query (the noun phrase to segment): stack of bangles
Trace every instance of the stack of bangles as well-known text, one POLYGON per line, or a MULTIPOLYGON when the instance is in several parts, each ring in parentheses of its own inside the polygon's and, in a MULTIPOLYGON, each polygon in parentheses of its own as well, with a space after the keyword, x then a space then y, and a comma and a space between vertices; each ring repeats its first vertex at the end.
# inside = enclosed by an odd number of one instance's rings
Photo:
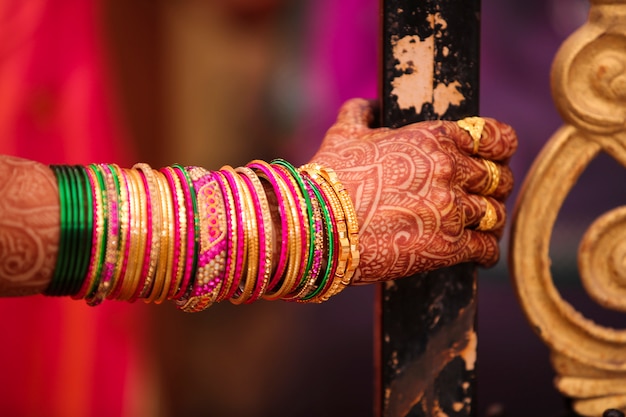
POLYGON ((325 301, 348 286, 359 262, 357 218, 350 197, 332 170, 315 164, 307 164, 297 169, 280 158, 269 163, 257 160, 237 169, 226 165, 218 171, 174 165, 155 170, 145 164, 137 164, 130 170, 113 164, 51 165, 58 183, 60 202, 60 236, 58 257, 52 279, 44 294, 51 296, 70 296, 94 306, 106 299, 133 302, 139 299, 156 304, 172 299, 179 309, 189 312, 202 311, 213 303, 228 300, 235 304, 250 303, 260 299, 316 303, 325 301))

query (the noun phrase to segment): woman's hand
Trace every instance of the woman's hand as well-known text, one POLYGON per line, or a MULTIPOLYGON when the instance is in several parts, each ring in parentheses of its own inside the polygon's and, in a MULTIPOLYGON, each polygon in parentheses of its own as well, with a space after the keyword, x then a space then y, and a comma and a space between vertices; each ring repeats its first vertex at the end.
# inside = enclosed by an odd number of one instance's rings
POLYGON ((365 100, 355 99, 346 103, 340 111, 337 122, 328 132, 320 149, 311 161, 333 168, 351 196, 358 216, 361 260, 353 280, 353 284, 363 284, 398 278, 471 260, 487 267, 496 263, 499 257, 498 239, 501 235, 505 224, 505 207, 503 202, 513 188, 513 178, 507 162, 517 147, 517 136, 511 127, 491 119, 485 119, 485 124, 476 154, 472 155, 475 143, 470 134, 455 122, 445 121, 421 122, 397 129, 369 127, 374 119, 374 110, 371 103, 365 100), (494 217, 491 208, 495 209, 496 218, 491 222, 480 223, 488 210, 488 217, 494 217), (499 180, 492 172, 494 166, 500 173, 499 180), (491 170, 485 159, 495 162, 491 170), (496 189, 493 180, 498 181, 496 189))

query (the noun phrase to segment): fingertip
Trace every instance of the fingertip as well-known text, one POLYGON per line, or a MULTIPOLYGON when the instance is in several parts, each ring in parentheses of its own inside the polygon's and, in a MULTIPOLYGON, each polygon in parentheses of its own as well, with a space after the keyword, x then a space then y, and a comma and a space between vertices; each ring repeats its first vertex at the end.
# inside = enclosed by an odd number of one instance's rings
POLYGON ((514 153, 517 149, 518 141, 516 133, 512 126, 489 117, 474 118, 464 119, 454 122, 454 127, 449 130, 452 136, 456 141, 460 149, 467 154, 472 156, 481 157, 495 161, 504 162, 508 160, 514 153), (482 119, 484 123, 481 128, 477 128, 478 124, 471 119, 482 119), (470 120, 469 124, 465 120, 470 120))
POLYGON ((470 235, 470 243, 468 246, 470 252, 469 256, 471 260, 486 268, 492 267, 497 264, 500 258, 500 251, 498 238, 494 232, 484 232, 472 230, 467 231, 470 235))
POLYGON ((485 126, 481 140, 481 147, 479 145, 478 156, 491 159, 495 161, 506 161, 514 154, 517 149, 518 144, 518 140, 516 132, 511 125, 505 123, 492 118, 485 118, 485 126))

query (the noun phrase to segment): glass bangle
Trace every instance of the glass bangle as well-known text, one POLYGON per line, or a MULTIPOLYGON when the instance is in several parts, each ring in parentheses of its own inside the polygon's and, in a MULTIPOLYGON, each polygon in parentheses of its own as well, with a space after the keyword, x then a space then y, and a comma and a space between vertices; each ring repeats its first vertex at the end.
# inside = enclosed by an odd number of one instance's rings
POLYGON ((323 274, 320 274, 321 279, 312 292, 302 297, 301 302, 309 302, 319 295, 324 289, 329 281, 329 279, 333 272, 335 265, 335 234, 334 217, 332 212, 330 209, 330 204, 319 188, 318 184, 309 177, 307 173, 304 173, 304 177, 309 183, 319 203, 322 213, 322 217, 325 230, 326 245, 327 249, 326 265, 323 274))
POLYGON ((253 200, 259 233, 259 266, 256 285, 251 296, 245 303, 251 303, 259 299, 266 291, 272 271, 273 245, 273 238, 274 234, 272 218, 264 188, 259 179, 252 169, 245 167, 239 167, 235 169, 241 176, 248 187, 253 200))
POLYGON ((270 300, 277 299, 275 288, 280 282, 286 269, 287 265, 289 249, 289 219, 288 210, 282 188, 279 185, 279 180, 277 174, 272 170, 270 165, 261 160, 254 160, 247 164, 247 167, 251 168, 257 175, 261 179, 266 181, 270 186, 277 206, 280 223, 280 249, 274 272, 271 277, 266 292, 263 298, 270 300))
POLYGON ((306 212, 302 214, 305 215, 306 225, 302 225, 304 228, 308 224, 308 229, 305 234, 308 240, 308 244, 303 247, 303 257, 306 256, 306 262, 302 262, 302 267, 299 273, 301 281, 295 291, 301 290, 306 284, 308 273, 312 267, 313 263, 315 244, 315 236, 313 232, 314 228, 313 209, 307 188, 306 188, 301 176, 293 165, 282 159, 276 159, 271 162, 274 164, 279 165, 286 169, 298 185, 300 192, 299 196, 301 196, 304 202, 306 212))
POLYGON ((92 299, 96 293, 101 281, 106 256, 107 236, 107 232, 109 225, 109 216, 108 197, 106 191, 106 185, 105 180, 101 172, 96 165, 92 164, 90 167, 95 176, 96 191, 100 196, 102 215, 102 230, 99 231, 101 235, 99 242, 98 251, 97 255, 93 280, 90 283, 85 295, 85 299, 88 300, 92 299))
POLYGON ((69 219, 70 231, 69 259, 65 284, 63 290, 64 295, 70 295, 75 283, 80 256, 81 254, 80 241, 82 213, 80 209, 80 200, 82 197, 82 191, 78 185, 78 180, 74 171, 74 167, 68 166, 64 166, 68 181, 70 194, 70 206, 71 206, 69 219))
POLYGON ((67 222, 68 214, 68 208, 67 185, 64 173, 60 165, 51 165, 50 168, 54 173, 57 180, 58 193, 59 197, 60 229, 59 236, 59 247, 55 267, 52 278, 48 287, 44 290, 44 294, 50 296, 58 296, 63 295, 61 291, 63 287, 66 273, 66 265, 68 253, 68 233, 69 231, 67 222))
POLYGON ((76 166, 75 171, 79 185, 79 189, 83 191, 83 199, 78 202, 79 210, 83 216, 79 216, 80 230, 79 245, 82 251, 82 256, 79 257, 77 267, 75 281, 71 290, 71 296, 79 292, 86 277, 91 256, 93 228, 93 200, 91 186, 85 169, 81 166, 76 166))
POLYGON ((179 178, 185 199, 187 218, 187 250, 184 276, 183 277, 183 283, 178 293, 173 296, 177 298, 184 295, 188 295, 193 286, 197 270, 199 251, 199 244, 200 226, 198 216, 197 199, 191 179, 186 169, 177 163, 171 166, 175 173, 179 178))

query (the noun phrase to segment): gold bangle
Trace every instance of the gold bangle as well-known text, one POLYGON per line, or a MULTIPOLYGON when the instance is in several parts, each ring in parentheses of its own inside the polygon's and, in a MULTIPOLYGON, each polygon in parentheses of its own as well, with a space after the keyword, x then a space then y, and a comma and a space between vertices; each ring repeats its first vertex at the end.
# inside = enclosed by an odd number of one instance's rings
POLYGON ((355 208, 348 192, 338 178, 336 174, 332 169, 321 167, 320 172, 325 179, 330 182, 340 201, 343 209, 348 230, 348 236, 350 243, 350 256, 343 281, 344 285, 349 285, 358 265, 360 260, 359 243, 359 226, 355 208))
POLYGON ((252 217, 256 217, 257 224, 261 227, 261 222, 263 229, 264 239, 261 243, 259 235, 259 252, 262 246, 264 255, 263 259, 259 259, 259 269, 257 281, 257 288, 254 289, 253 297, 247 301, 251 302, 263 296, 268 286, 272 271, 273 257, 274 226, 272 220, 269 203, 262 184, 259 178, 253 170, 247 167, 239 167, 234 170, 249 179, 253 187, 250 191, 255 193, 259 201, 259 213, 254 212, 252 217))
POLYGON ((284 177, 289 182, 292 193, 294 204, 299 213, 294 220, 298 224, 299 232, 296 237, 300 243, 300 254, 295 277, 294 286, 290 292, 282 298, 292 298, 294 294, 299 293, 306 284, 306 278, 305 273, 307 264, 309 260, 309 251, 311 248, 311 232, 308 221, 309 217, 304 197, 300 188, 296 180, 293 176, 284 166, 275 163, 271 165, 282 172, 284 177))
POLYGON ((335 240, 339 245, 334 264, 336 265, 334 275, 323 290, 308 302, 322 302, 337 294, 345 288, 343 281, 350 256, 350 241, 348 235, 348 228, 345 219, 345 214, 341 205, 339 198, 331 184, 322 176, 318 165, 314 164, 308 164, 301 167, 300 169, 306 172, 314 182, 318 184, 321 190, 327 198, 331 206, 335 222, 337 233, 335 240))
POLYGON ((79 292, 71 298, 78 299, 83 298, 91 292, 91 288, 100 272, 98 269, 100 255, 105 238, 104 221, 104 214, 106 209, 103 205, 103 199, 102 190, 100 190, 96 174, 93 170, 93 166, 86 167, 87 175, 93 180, 94 188, 93 197, 94 195, 95 213, 95 235, 97 238, 92 252, 95 259, 92 259, 91 263, 91 267, 79 292))
POLYGON ((349 285, 360 261, 359 243, 358 238, 359 227, 356 212, 349 194, 332 169, 323 167, 318 164, 306 164, 300 168, 309 174, 314 181, 318 182, 328 196, 332 206, 336 220, 338 229, 340 248, 337 267, 333 281, 329 289, 314 299, 316 301, 326 301, 332 296, 337 294, 349 285))
POLYGON ((105 232, 106 236, 106 242, 104 262, 104 268, 101 272, 99 282, 97 287, 86 300, 88 305, 93 306, 99 305, 106 297, 112 289, 112 281, 114 272, 114 268, 120 255, 119 248, 119 203, 119 192, 114 179, 114 172, 107 166, 103 164, 101 165, 92 165, 94 172, 99 170, 100 176, 103 180, 105 187, 103 194, 106 198, 103 197, 102 204, 106 204, 105 212, 107 213, 108 221, 108 226, 105 232))
POLYGON ((247 265, 249 242, 248 213, 246 197, 238 180, 238 174, 235 173, 233 168, 229 166, 224 166, 219 170, 225 181, 226 186, 229 187, 234 199, 234 210, 237 218, 234 233, 237 237, 237 245, 233 245, 232 258, 237 262, 231 263, 231 269, 234 269, 233 274, 233 280, 230 285, 229 291, 225 294, 225 298, 230 300, 237 295, 239 295, 245 285, 244 278, 244 272, 247 265))
POLYGON ((149 220, 146 214, 146 230, 150 232, 151 236, 150 242, 146 242, 149 247, 148 269, 144 273, 143 269, 141 274, 145 274, 145 279, 143 283, 143 288, 139 294, 139 298, 152 301, 153 288, 156 284, 156 265, 160 255, 161 237, 161 229, 164 227, 161 198, 160 192, 154 172, 148 164, 142 163, 138 163, 133 166, 137 173, 141 182, 144 186, 143 188, 146 192, 146 213, 149 207, 151 213, 149 220), (148 207, 148 198, 150 206, 148 207))
POLYGON ((146 214, 146 198, 145 191, 138 173, 132 169, 127 169, 126 172, 131 191, 131 252, 129 256, 126 274, 123 284, 119 299, 123 301, 130 301, 134 296, 138 289, 143 263, 143 259, 145 252, 147 235, 146 214))
POLYGON ((122 169, 128 189, 128 255, 126 259, 126 263, 125 268, 119 282, 120 290, 116 291, 115 298, 117 300, 123 301, 127 299, 127 295, 129 291, 130 282, 135 273, 136 259, 139 248, 139 197, 135 182, 128 169, 124 168, 122 169))
POLYGON ((221 187, 226 205, 227 216, 229 227, 227 227, 228 238, 230 242, 230 252, 227 251, 226 256, 226 266, 230 265, 231 266, 227 273, 215 302, 224 301, 229 295, 235 279, 235 267, 238 241, 237 230, 238 224, 236 212, 237 210, 233 193, 223 173, 216 171, 212 174, 217 178, 219 178, 218 182, 222 184, 223 188, 221 187))
POLYGON ((173 260, 174 244, 173 240, 175 231, 174 228, 174 220, 172 191, 169 187, 165 175, 158 171, 154 171, 155 177, 161 198, 162 224, 160 237, 161 243, 160 248, 159 258, 156 265, 155 276, 155 286, 149 300, 157 304, 161 304, 167 298, 172 280, 172 272, 171 268, 173 260))
MULTIPOLYGON (((187 221, 185 199, 180 179, 173 171, 172 167, 165 167, 162 170, 170 175, 162 174, 165 180, 165 184, 170 190, 173 196, 176 196, 177 207, 172 216, 170 232, 170 241, 172 249, 170 249, 172 258, 170 262, 170 268, 171 280, 167 295, 167 299, 172 299, 179 291, 182 284, 185 266, 186 246, 187 226, 187 221), (178 256, 176 260, 176 270, 174 270, 174 253, 178 249, 178 256), (179 233, 179 238, 178 247, 175 246, 176 242, 174 237, 177 232, 179 233), (178 222, 178 232, 175 227, 176 219, 178 222), (168 182, 167 178, 171 179, 168 182)), ((174 208, 174 203, 172 200, 172 211, 174 208)))
POLYGON ((160 181, 154 172, 150 174, 154 179, 154 184, 156 192, 159 196, 160 226, 156 235, 154 227, 152 238, 158 240, 158 252, 155 254, 156 245, 151 246, 151 259, 157 259, 152 268, 152 265, 148 277, 152 281, 150 285, 144 284, 144 288, 142 292, 142 297, 145 303, 151 303, 156 301, 162 294, 165 283, 165 275, 166 269, 163 265, 167 263, 167 252, 168 248, 167 237, 169 233, 169 220, 167 210, 167 198, 164 194, 160 181), (165 238, 163 235, 165 232, 165 238))
POLYGON ((118 205, 118 219, 120 226, 118 248, 119 256, 116 262, 111 283, 110 290, 105 298, 112 299, 116 298, 122 280, 121 275, 125 259, 127 259, 127 249, 129 245, 128 238, 130 223, 130 201, 128 184, 127 179, 118 165, 110 164, 109 167, 112 174, 117 178, 119 186, 118 205))
POLYGON ((299 222, 296 225, 297 209, 293 201, 293 197, 289 191, 287 186, 283 179, 272 167, 269 163, 261 160, 254 160, 249 163, 247 167, 253 167, 258 176, 269 183, 273 189, 278 201, 278 205, 284 207, 284 214, 281 210, 281 226, 282 238, 278 240, 281 242, 281 254, 276 266, 281 271, 274 271, 270 280, 271 287, 262 297, 267 300, 276 300, 291 292, 296 278, 294 272, 300 257, 301 242, 297 239, 300 232, 299 222), (283 257, 283 248, 287 252, 283 257), (280 288, 274 288, 280 284, 280 288))
POLYGON ((216 279, 221 278, 210 292, 199 295, 191 295, 187 300, 183 299, 175 301, 181 310, 188 312, 195 312, 202 311, 218 300, 223 291, 228 291, 225 273, 227 247, 218 252, 218 248, 225 244, 228 238, 228 222, 233 221, 234 212, 228 209, 233 203, 231 193, 224 192, 221 182, 223 178, 219 172, 210 172, 200 167, 194 167, 189 170, 189 175, 196 188, 198 203, 198 215, 200 223, 200 258, 204 254, 211 254, 206 264, 199 265, 194 285, 194 289, 208 284, 216 279), (198 185, 197 181, 201 181, 208 175, 211 179, 198 185))
POLYGON ((243 182, 238 173, 230 166, 225 166, 220 169, 229 173, 234 182, 235 187, 239 196, 240 204, 239 209, 242 210, 242 216, 244 230, 243 234, 244 238, 244 253, 242 273, 238 287, 234 294, 229 300, 232 304, 241 304, 249 299, 255 286, 259 260, 259 240, 255 214, 251 196, 248 188, 243 182), (245 280, 243 275, 246 269, 245 280))
MULTIPOLYGON (((305 283, 301 289, 290 297, 284 299, 288 301, 305 302, 309 302, 302 299, 313 292, 317 288, 316 283, 321 271, 321 263, 322 261, 320 255, 324 253, 325 247, 324 243, 325 239, 325 232, 321 203, 314 194, 310 199, 312 207, 313 218, 313 222, 315 229, 311 231, 314 235, 314 256, 313 265, 305 279, 305 283)), ((304 181, 308 182, 308 178, 304 181)))
POLYGON ((283 282, 280 288, 272 295, 270 299, 278 299, 283 297, 292 292, 297 285, 298 274, 300 267, 302 256, 301 226, 298 220, 299 210, 298 205, 294 197, 282 176, 276 175, 277 182, 286 201, 286 212, 289 226, 288 233, 288 259, 287 268, 283 276, 283 282))
POLYGON ((318 176, 317 181, 322 191, 327 197, 331 205, 331 209, 335 219, 337 233, 336 242, 339 243, 338 253, 334 262, 335 268, 333 278, 329 282, 324 290, 317 296, 310 300, 312 302, 321 302, 326 301, 331 297, 337 294, 343 290, 345 286, 343 281, 350 256, 350 241, 348 237, 347 227, 339 199, 335 195, 331 186, 318 176))

